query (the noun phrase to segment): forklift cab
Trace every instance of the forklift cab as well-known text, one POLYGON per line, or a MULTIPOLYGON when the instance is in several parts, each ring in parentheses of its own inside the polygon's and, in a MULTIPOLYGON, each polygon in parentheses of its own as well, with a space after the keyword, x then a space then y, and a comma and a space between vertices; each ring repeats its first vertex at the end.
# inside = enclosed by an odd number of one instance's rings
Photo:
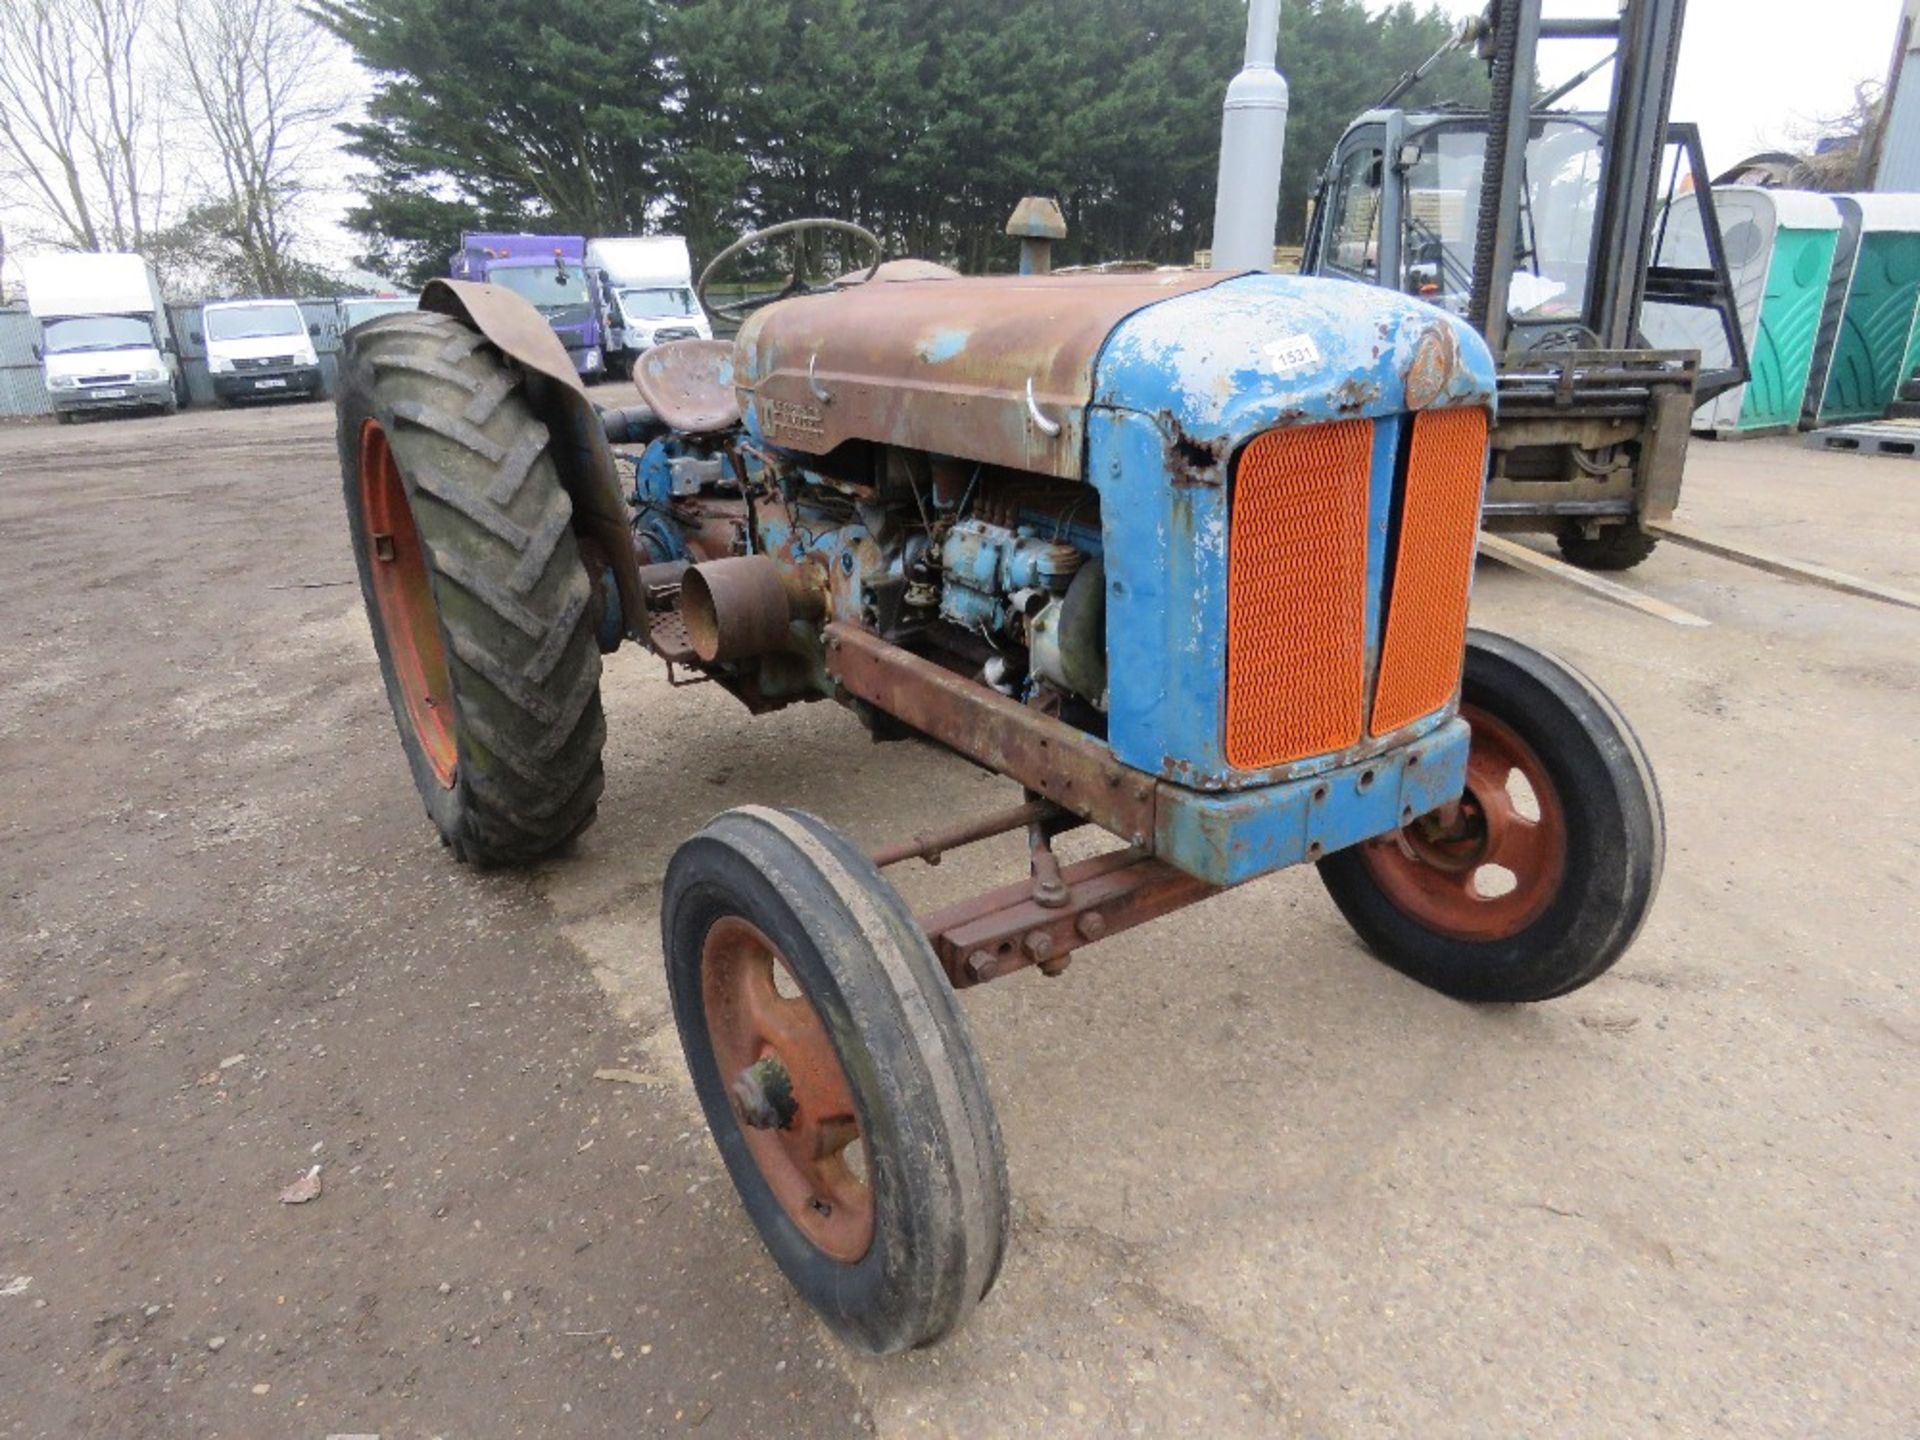
MULTIPOLYGON (((1646 288, 1634 335, 1604 338, 1591 320, 1599 270, 1608 262, 1594 254, 1606 116, 1574 112, 1537 113, 1530 122, 1507 307, 1509 353, 1651 347, 1698 349, 1703 359, 1696 392, 1701 403, 1744 381, 1746 358, 1695 126, 1669 124, 1646 288)), ((1310 220, 1302 270, 1397 288, 1463 317, 1468 316, 1489 123, 1485 112, 1375 110, 1360 116, 1343 136, 1321 181, 1310 220)))

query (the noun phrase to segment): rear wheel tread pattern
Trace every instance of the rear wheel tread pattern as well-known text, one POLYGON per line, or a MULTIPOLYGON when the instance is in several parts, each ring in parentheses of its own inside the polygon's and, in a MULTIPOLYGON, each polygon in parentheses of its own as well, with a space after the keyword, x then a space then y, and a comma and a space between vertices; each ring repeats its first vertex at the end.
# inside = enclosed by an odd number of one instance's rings
MULTIPOLYGON (((455 477, 428 466, 420 466, 407 475, 410 488, 426 495, 485 529, 512 549, 516 555, 524 551, 528 535, 523 526, 488 503, 483 493, 472 493, 455 477)), ((410 416, 397 414, 397 418, 406 419, 410 416)))
MULTIPOLYGON (((477 738, 489 759, 494 760, 531 785, 552 785, 541 800, 517 804, 515 813, 529 820, 548 820, 561 813, 574 796, 594 788, 598 771, 595 762, 607 740, 607 726, 596 713, 581 719, 580 728, 549 764, 536 769, 517 753, 514 745, 486 726, 468 726, 468 734, 477 738)), ((480 766, 472 776, 475 789, 487 793, 493 789, 498 766, 480 766)))
POLYGON ((478 331, 462 325, 458 334, 449 335, 437 354, 437 358, 449 364, 456 364, 489 342, 478 331))
MULTIPOLYGON (((518 369, 457 318, 411 311, 371 322, 351 337, 342 358, 340 444, 356 552, 366 589, 372 563, 358 502, 356 454, 361 423, 372 418, 386 430, 423 541, 452 678, 459 753, 452 790, 441 788, 415 764, 416 781, 445 842, 461 860, 487 864, 529 863, 561 849, 592 822, 603 785, 604 720, 599 703, 600 652, 588 624, 592 588, 571 533, 572 507, 550 454, 550 433, 529 408, 518 369)), ((374 629, 391 690, 392 678, 379 625, 374 629)), ((417 747, 402 719, 402 738, 414 760, 417 747)))
POLYGON ((571 534, 571 505, 564 492, 559 492, 548 506, 538 525, 527 538, 521 558, 509 581, 510 588, 517 593, 524 594, 531 590, 544 574, 562 538, 571 534))
POLYGON ((444 577, 467 592, 531 639, 538 641, 547 637, 548 624, 505 587, 479 571, 462 557, 448 555, 441 558, 440 572, 444 577))
MULTIPOLYGON (((476 387, 462 417, 469 425, 484 426, 507 396, 519 387, 520 377, 516 371, 504 370, 476 387)), ((498 483, 490 495, 498 503, 507 503, 512 499, 512 492, 501 496, 498 483)), ((532 443, 527 463, 529 467, 542 448, 540 443, 532 443)), ((531 432, 525 432, 516 443, 516 447, 527 446, 532 438, 531 432)))
MULTIPOLYGON (((513 739, 478 714, 465 717, 466 733, 477 740, 490 756, 530 785, 555 784, 553 798, 527 804, 523 812, 534 817, 553 814, 563 807, 567 796, 586 785, 605 741, 604 718, 596 711, 585 715, 574 733, 546 763, 535 763, 513 739)), ((476 779, 476 784, 491 784, 491 775, 476 779)))
MULTIPOLYGON (((528 431, 522 433, 501 463, 498 476, 489 490, 487 497, 492 504, 502 507, 512 505, 535 463, 545 451, 547 438, 543 428, 540 432, 528 431)), ((469 417, 471 423, 485 423, 469 417)))
MULTIPOLYGON (((545 739, 534 754, 543 760, 556 753, 589 704, 597 700, 598 674, 582 668, 565 691, 550 695, 541 681, 532 679, 498 659, 480 639, 461 631, 453 631, 454 656, 545 732, 545 739)), ((596 649, 588 635, 588 648, 596 649)))
MULTIPOLYGON (((484 383, 455 364, 450 364, 435 357, 424 357, 407 353, 390 353, 373 356, 372 363, 377 374, 399 372, 442 381, 469 395, 477 394, 484 383)), ((480 423, 470 418, 468 423, 480 423)))

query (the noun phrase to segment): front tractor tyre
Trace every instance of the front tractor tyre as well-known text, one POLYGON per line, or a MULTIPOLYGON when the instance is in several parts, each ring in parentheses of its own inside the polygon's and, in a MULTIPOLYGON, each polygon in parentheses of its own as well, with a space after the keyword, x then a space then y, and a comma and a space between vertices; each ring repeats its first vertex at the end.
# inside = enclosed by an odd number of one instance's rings
POLYGON ((571 527, 572 508, 554 460, 547 430, 531 411, 518 371, 477 332, 450 316, 411 311, 375 319, 349 334, 343 353, 337 400, 338 440, 354 554, 385 686, 416 786, 440 835, 459 860, 490 865, 530 864, 560 849, 591 823, 603 783, 601 755, 606 732, 598 692, 601 662, 589 617, 591 587, 571 527))
POLYGON ((982 1070, 953 990, 911 912, 861 851, 819 820, 798 812, 751 807, 724 812, 678 850, 666 871, 662 921, 672 1007, 694 1086, 729 1174, 762 1240, 791 1283, 845 1342, 872 1353, 894 1353, 938 1340, 958 1326, 995 1281, 1007 1238, 1009 1197, 1004 1157, 982 1070))
POLYGON ((1465 792, 1457 805, 1325 858, 1318 870, 1335 903, 1366 945, 1386 963, 1433 989, 1465 1001, 1538 1002, 1576 990, 1605 972, 1632 942, 1653 905, 1664 860, 1664 822, 1659 793, 1647 756, 1624 718, 1591 682, 1560 660, 1502 636, 1472 630, 1466 652, 1460 712, 1472 730, 1465 792))

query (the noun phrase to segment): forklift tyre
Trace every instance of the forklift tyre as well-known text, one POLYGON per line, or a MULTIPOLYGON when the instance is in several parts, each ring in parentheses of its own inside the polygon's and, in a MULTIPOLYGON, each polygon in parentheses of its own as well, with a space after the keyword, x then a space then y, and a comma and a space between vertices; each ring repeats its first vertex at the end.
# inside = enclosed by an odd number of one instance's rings
POLYGON ((1624 718, 1593 684, 1561 660, 1502 636, 1472 630, 1467 645, 1460 712, 1473 728, 1465 794, 1451 820, 1442 811, 1321 860, 1320 876, 1342 914, 1377 957, 1421 983, 1460 1000, 1527 1003, 1562 996, 1596 979, 1629 947, 1653 905, 1664 862, 1664 819, 1657 785, 1645 752, 1624 718))
POLYGON ((354 553, 386 689, 417 789, 444 842, 461 861, 492 865, 530 864, 562 848, 593 821, 603 784, 604 721, 599 696, 601 661, 589 614, 591 588, 571 526, 572 507, 551 453, 548 432, 530 409, 519 372, 473 329, 453 318, 425 311, 375 318, 347 337, 338 384, 338 443, 354 553))
POLYGON ((1571 564, 1583 569, 1599 571, 1623 571, 1633 568, 1648 558, 1657 546, 1658 538, 1646 531, 1634 520, 1622 524, 1605 526, 1594 536, 1584 535, 1578 522, 1564 524, 1557 533, 1557 541, 1563 557, 1571 564))
POLYGON ((665 877, 661 922, 673 1012, 696 1093, 732 1181, 764 1244, 796 1290, 845 1342, 875 1354, 892 1354, 936 1341, 959 1325, 995 1282, 1009 1230, 1009 1194, 1003 1149, 981 1066, 953 990, 912 913, 863 852, 818 819, 795 811, 750 806, 722 813, 676 851, 665 877))

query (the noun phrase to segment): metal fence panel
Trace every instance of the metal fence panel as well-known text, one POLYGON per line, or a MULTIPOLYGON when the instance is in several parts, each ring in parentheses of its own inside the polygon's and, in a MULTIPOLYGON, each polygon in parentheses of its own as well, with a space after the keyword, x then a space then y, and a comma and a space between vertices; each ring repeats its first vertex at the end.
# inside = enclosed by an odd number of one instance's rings
POLYGON ((0 420, 37 417, 52 414, 52 406, 38 364, 30 367, 16 366, 0 366, 0 420))
POLYGON ((33 350, 39 335, 37 322, 22 308, 6 307, 0 309, 0 366, 37 365, 33 350))
POLYGON ((33 417, 51 414, 52 406, 44 382, 39 361, 34 357, 33 348, 39 337, 38 323, 22 309, 0 309, 0 419, 33 417))
POLYGON ((211 405, 217 403, 206 364, 204 341, 200 333, 200 304, 184 304, 172 303, 166 307, 169 322, 178 347, 179 356, 188 389, 189 406, 211 405))

